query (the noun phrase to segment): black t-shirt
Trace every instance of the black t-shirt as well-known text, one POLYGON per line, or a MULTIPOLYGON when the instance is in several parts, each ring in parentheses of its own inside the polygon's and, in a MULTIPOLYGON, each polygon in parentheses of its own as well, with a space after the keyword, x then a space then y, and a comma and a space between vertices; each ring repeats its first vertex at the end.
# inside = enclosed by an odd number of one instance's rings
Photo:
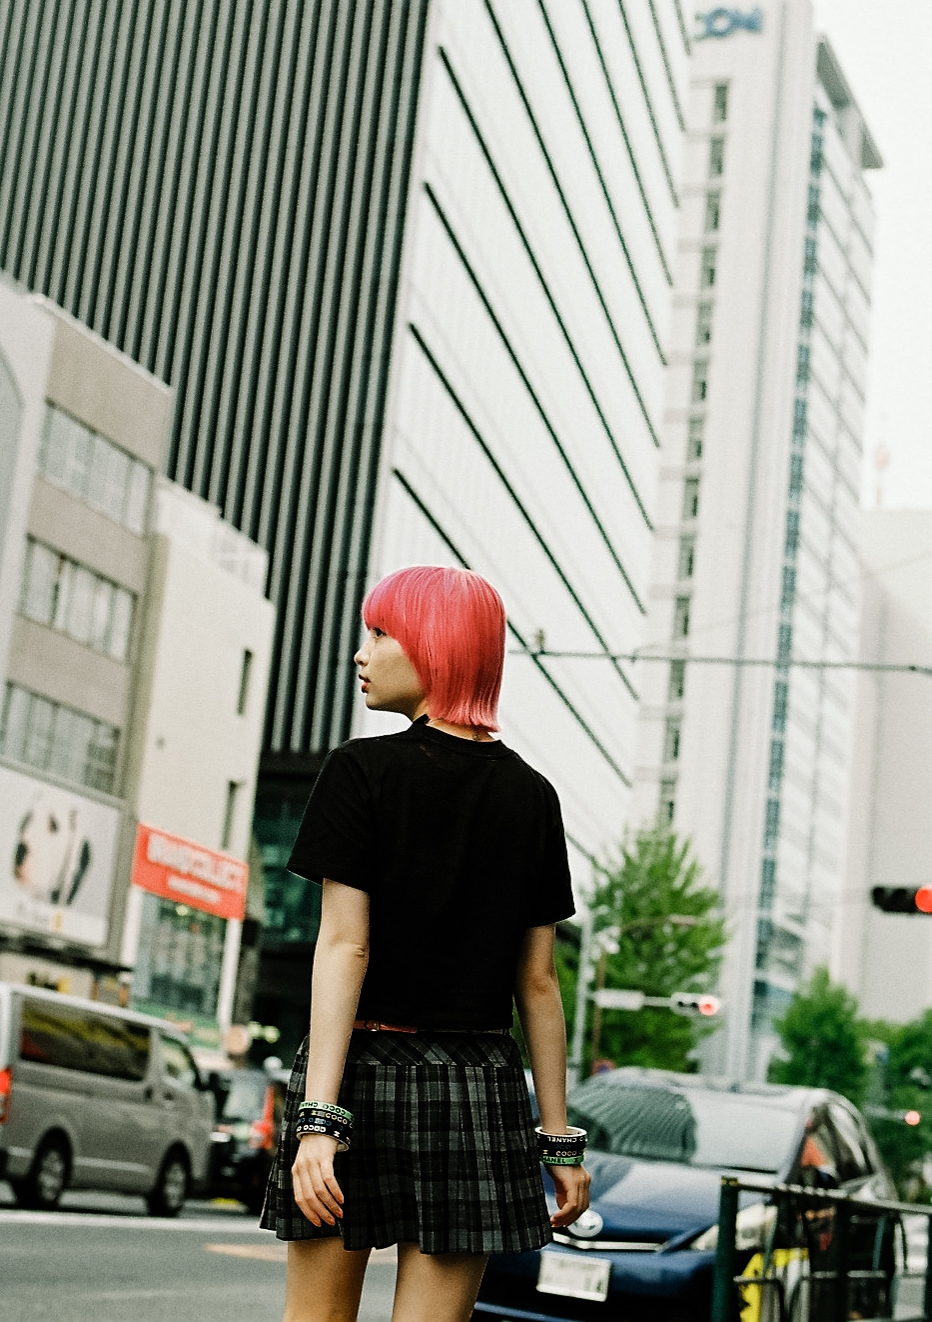
POLYGON ((500 741, 473 742, 427 726, 423 717, 402 733, 350 741, 328 755, 313 790, 287 867, 314 881, 328 879, 366 891, 370 897, 369 963, 359 1003, 359 1017, 427 1028, 509 1028, 518 956, 526 928, 559 922, 574 912, 564 833, 557 793, 546 779, 500 741))

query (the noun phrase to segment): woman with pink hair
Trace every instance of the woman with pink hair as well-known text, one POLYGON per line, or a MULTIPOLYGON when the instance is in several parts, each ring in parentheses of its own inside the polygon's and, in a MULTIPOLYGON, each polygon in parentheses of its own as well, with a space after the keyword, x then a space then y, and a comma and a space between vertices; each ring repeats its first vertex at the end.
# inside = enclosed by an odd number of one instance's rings
POLYGON ((356 1316, 371 1248, 398 1244, 398 1268, 392 1322, 468 1322, 489 1253, 525 1252, 542 1246, 588 1207, 589 1176, 582 1165, 586 1134, 566 1126, 566 1028, 553 959, 555 923, 574 913, 560 807, 551 784, 494 735, 504 656, 505 611, 497 591, 471 570, 418 565, 392 573, 369 592, 362 607, 367 637, 354 658, 368 709, 401 713, 412 723, 401 733, 349 741, 328 755, 311 795, 288 867, 323 886, 320 931, 314 955, 310 1031, 296 1059, 261 1224, 289 1243, 285 1322, 351 1322, 356 1316), (509 1034, 515 1002, 530 1057, 541 1121, 535 1133, 518 1045, 509 1034), (548 1165, 558 1209, 549 1216, 539 1162, 548 1165))

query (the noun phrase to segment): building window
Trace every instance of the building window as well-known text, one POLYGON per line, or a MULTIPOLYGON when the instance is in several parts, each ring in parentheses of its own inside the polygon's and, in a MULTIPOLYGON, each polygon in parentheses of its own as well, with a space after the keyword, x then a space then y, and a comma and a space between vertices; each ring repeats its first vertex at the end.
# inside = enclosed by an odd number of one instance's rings
POLYGON ((728 93, 729 89, 727 83, 720 83, 715 85, 714 91, 713 108, 713 122, 723 122, 727 119, 728 109, 728 93))
POLYGON ((669 763, 677 761, 680 755, 681 723, 679 719, 668 719, 665 726, 664 751, 663 761, 669 763))
POLYGON ((814 320, 814 298, 812 289, 804 289, 802 293, 800 317, 800 325, 802 329, 809 329, 813 326, 814 320))
POLYGON ((724 137, 714 137, 710 139, 709 152, 709 177, 718 177, 722 175, 724 170, 724 137))
POLYGON ((807 425, 807 401, 803 398, 797 398, 794 402, 794 411, 793 434, 795 441, 801 441, 805 436, 807 425))
POLYGON ((684 483, 683 520, 691 520, 697 517, 699 505, 699 478, 687 478, 684 483))
POLYGON ((680 539, 678 561, 678 576, 680 580, 692 578, 694 572, 695 556, 695 539, 691 537, 684 537, 680 539))
POLYGON ((765 911, 772 908, 776 886, 776 863, 774 859, 763 859, 762 864, 760 898, 760 908, 765 911))
POLYGON ((236 810, 239 793, 243 782, 229 781, 227 785, 227 790, 220 848, 227 851, 231 846, 235 828, 236 810))
POLYGON ((145 532, 152 470, 54 405, 48 404, 38 460, 40 472, 51 482, 79 498, 96 510, 138 534, 145 532))
POLYGON ((703 451, 704 429, 705 420, 702 415, 690 417, 688 424, 687 451, 687 461, 699 461, 702 457, 703 451))
POLYGON ((812 238, 806 238, 804 249, 804 275, 810 277, 815 275, 816 271, 816 255, 817 249, 816 240, 812 238))
POLYGON ((714 287, 716 279, 716 272, 717 250, 713 247, 703 248, 700 271, 700 287, 704 289, 714 287))
POLYGON ((708 302, 701 302, 697 308, 696 331, 696 346, 702 346, 710 343, 712 336, 712 325, 713 305, 708 302))
POLYGON ((104 792, 113 791, 119 733, 114 727, 13 684, 7 684, 0 734, 0 751, 11 758, 41 770, 50 771, 64 778, 104 792))
POLYGON ((133 977, 132 1008, 164 1016, 167 1010, 177 1017, 198 1016, 211 1019, 216 1016, 226 923, 221 917, 145 893, 143 897, 139 952, 133 977))
POLYGON ((687 597, 678 597, 675 602, 673 632, 674 638, 684 638, 688 636, 690 623, 690 607, 691 599, 687 597))
POLYGON ((795 599, 796 587, 796 569, 788 565, 784 565, 782 573, 782 582, 781 609, 786 610, 791 608, 795 599))
POLYGON ((679 701, 684 697, 685 687, 685 660, 675 660, 670 664, 668 694, 668 701, 679 701))
POLYGON ((791 498, 798 500, 802 492, 803 480, 803 455, 793 453, 790 457, 790 476, 789 493, 791 498))
POLYGON ((659 820, 662 826, 668 826, 672 824, 675 812, 675 800, 676 782, 672 780, 663 780, 660 785, 659 820))
POLYGON ((801 344, 798 347, 796 380, 798 386, 803 386, 808 383, 810 372, 810 351, 809 346, 801 344))
POLYGON ((244 714, 247 703, 253 663, 253 652, 248 649, 244 649, 242 656, 239 690, 237 704, 237 714, 244 714))
POLYGON ((704 227, 706 232, 715 232, 719 230, 721 219, 721 192, 715 191, 706 193, 705 208, 705 220, 704 227))
POLYGON ((782 783, 784 755, 784 741, 775 739, 771 742, 768 781, 770 792, 778 793, 782 783))
POLYGON ((779 833, 780 815, 780 801, 775 798, 769 798, 766 807, 764 849, 775 850, 779 833))
POLYGON ((807 224, 811 227, 816 227, 818 223, 820 215, 820 188, 814 185, 810 185, 808 190, 807 209, 807 224))
POLYGON ((789 560, 793 560, 796 556, 798 551, 800 522, 798 510, 790 509, 787 513, 786 538, 785 545, 785 557, 789 560))
POLYGON ((818 176, 822 170, 823 160, 823 139, 821 134, 816 133, 812 135, 810 166, 810 174, 818 176))
POLYGON ((778 630, 777 659, 781 661, 787 661, 791 659, 792 651, 792 626, 788 624, 780 624, 778 630))
POLYGON ((129 650, 135 604, 134 594, 31 538, 27 540, 19 608, 20 612, 34 621, 66 634, 75 640, 119 661, 126 661, 129 650))
POLYGON ((692 403, 700 403, 706 401, 708 386, 708 362, 704 360, 695 360, 693 366, 693 376, 691 394, 692 403))
POLYGON ((775 685, 774 701, 773 730, 777 733, 785 733, 786 723, 788 699, 788 683, 778 680, 775 685))

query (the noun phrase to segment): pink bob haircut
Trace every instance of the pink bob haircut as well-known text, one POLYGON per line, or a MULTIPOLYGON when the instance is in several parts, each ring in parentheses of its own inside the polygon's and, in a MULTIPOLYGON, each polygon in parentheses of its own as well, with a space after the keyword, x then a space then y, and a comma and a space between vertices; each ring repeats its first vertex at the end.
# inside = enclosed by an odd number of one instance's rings
POLYGON ((388 575, 372 588, 363 602, 362 614, 366 629, 378 628, 397 640, 412 663, 425 693, 431 718, 490 732, 498 730, 497 711, 503 671, 506 623, 505 608, 498 591, 481 576, 467 569, 433 566, 411 566, 388 575))

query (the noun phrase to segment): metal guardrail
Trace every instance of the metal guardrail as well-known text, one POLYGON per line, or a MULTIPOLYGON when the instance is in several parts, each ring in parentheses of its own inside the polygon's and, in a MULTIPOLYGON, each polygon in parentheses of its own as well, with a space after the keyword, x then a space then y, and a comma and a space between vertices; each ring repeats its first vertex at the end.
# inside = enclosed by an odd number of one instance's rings
POLYGON ((790 1185, 769 1185, 723 1177, 713 1287, 711 1322, 847 1322, 852 1318, 891 1317, 898 1322, 932 1322, 932 1207, 898 1202, 852 1198, 843 1192, 790 1185), (776 1210, 741 1273, 735 1270, 748 1249, 739 1250, 736 1243, 741 1193, 759 1193, 776 1210), (912 1270, 903 1218, 924 1217, 927 1223, 924 1271, 912 1270), (922 1279, 921 1312, 903 1312, 898 1305, 902 1282, 922 1279), (872 1301, 876 1307, 863 1312, 864 1303, 872 1301))

